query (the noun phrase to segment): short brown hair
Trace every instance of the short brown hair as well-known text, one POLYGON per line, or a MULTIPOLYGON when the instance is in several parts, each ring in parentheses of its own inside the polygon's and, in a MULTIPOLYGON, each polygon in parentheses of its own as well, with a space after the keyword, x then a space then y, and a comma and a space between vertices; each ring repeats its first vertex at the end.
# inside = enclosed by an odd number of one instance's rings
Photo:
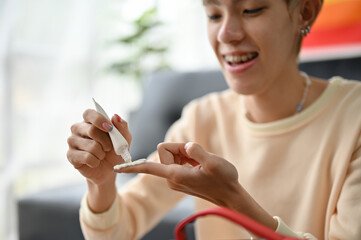
POLYGON ((298 3, 299 0, 286 0, 287 5, 290 7, 297 5, 295 4, 298 3))
MULTIPOLYGON (((285 0, 288 6, 289 10, 292 10, 295 6, 296 8, 297 4, 301 1, 299 0, 285 0)), ((299 53, 301 48, 303 37, 300 37, 299 40, 297 48, 297 53, 299 53)), ((323 0, 321 0, 321 4, 323 4, 323 0)))
MULTIPOLYGON (((292 6, 293 6, 299 2, 299 0, 286 0, 286 2, 289 7, 292 6)), ((321 3, 323 3, 323 0, 321 0, 321 3)))

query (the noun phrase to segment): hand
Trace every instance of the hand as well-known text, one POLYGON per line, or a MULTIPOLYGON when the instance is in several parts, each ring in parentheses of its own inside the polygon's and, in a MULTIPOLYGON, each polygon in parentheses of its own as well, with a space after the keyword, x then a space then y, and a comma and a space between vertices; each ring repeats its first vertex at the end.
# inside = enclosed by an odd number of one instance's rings
POLYGON ((143 173, 155 175, 166 179, 170 188, 179 191, 210 201, 217 205, 226 207, 240 212, 250 217, 264 225, 275 230, 277 227, 277 221, 258 204, 238 182, 238 174, 236 169, 231 163, 220 157, 211 153, 206 152, 199 144, 193 143, 163 143, 158 145, 158 152, 161 163, 152 162, 148 162, 138 165, 130 166, 117 170, 117 172, 130 173, 143 173))
POLYGON ((83 117, 84 121, 76 124, 72 125, 71 130, 72 133, 68 140, 69 149, 67 155, 69 162, 89 181, 97 185, 115 181, 115 175, 113 171, 113 166, 124 162, 123 159, 115 154, 108 132, 113 125, 117 128, 127 141, 130 146, 131 138, 132 138, 126 122, 117 115, 112 116, 112 122, 109 122, 106 118, 96 111, 91 109, 89 109, 84 112, 83 117))
POLYGON ((240 186, 238 182, 238 174, 236 169, 232 164, 220 157, 205 151, 199 144, 193 143, 163 143, 158 145, 158 151, 161 164, 153 162, 148 162, 138 165, 126 167, 116 171, 118 172, 131 173, 146 173, 165 178, 170 188, 179 191, 202 198, 222 206, 227 206, 226 199, 231 199, 235 193, 239 192, 240 186))

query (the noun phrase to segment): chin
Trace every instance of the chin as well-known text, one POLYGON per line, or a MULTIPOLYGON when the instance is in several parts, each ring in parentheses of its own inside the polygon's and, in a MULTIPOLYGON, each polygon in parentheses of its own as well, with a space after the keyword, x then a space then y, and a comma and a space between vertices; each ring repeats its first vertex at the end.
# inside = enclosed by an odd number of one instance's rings
POLYGON ((226 79, 227 85, 235 92, 242 95, 247 95, 254 94, 256 91, 256 87, 254 84, 255 81, 251 77, 247 78, 243 78, 234 76, 232 74, 226 73, 224 75, 226 79))

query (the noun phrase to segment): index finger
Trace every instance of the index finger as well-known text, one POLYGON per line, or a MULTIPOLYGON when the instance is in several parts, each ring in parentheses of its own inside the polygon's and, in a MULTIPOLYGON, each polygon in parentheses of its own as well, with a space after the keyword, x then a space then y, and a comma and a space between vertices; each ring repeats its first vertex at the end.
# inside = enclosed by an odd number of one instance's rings
POLYGON ((100 113, 93 109, 88 109, 83 113, 83 117, 84 121, 93 125, 99 129, 106 132, 109 132, 113 126, 112 122, 100 113), (103 123, 107 123, 109 125, 107 125, 103 123))
POLYGON ((144 163, 137 165, 129 166, 118 169, 114 169, 113 171, 119 173, 140 173, 149 174, 160 177, 168 179, 171 175, 170 172, 169 165, 165 165, 161 163, 153 162, 144 162, 144 163))

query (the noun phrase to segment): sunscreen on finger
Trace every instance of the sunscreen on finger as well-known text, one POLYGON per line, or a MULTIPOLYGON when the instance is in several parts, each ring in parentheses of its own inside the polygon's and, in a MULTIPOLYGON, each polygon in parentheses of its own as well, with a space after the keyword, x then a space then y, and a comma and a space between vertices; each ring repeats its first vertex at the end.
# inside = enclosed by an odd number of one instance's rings
POLYGON ((112 168, 115 170, 119 170, 126 167, 133 166, 145 163, 146 161, 146 159, 140 159, 132 162, 126 163, 125 163, 117 165, 116 165, 112 168))
MULTIPOLYGON (((112 130, 113 131, 108 132, 110 137, 116 154, 121 156, 126 163, 131 163, 132 161, 131 154, 130 156, 128 143, 126 140, 118 130, 115 126, 112 130)), ((110 121, 112 121, 110 119, 102 107, 96 102, 94 98, 93 99, 96 110, 110 121)))

